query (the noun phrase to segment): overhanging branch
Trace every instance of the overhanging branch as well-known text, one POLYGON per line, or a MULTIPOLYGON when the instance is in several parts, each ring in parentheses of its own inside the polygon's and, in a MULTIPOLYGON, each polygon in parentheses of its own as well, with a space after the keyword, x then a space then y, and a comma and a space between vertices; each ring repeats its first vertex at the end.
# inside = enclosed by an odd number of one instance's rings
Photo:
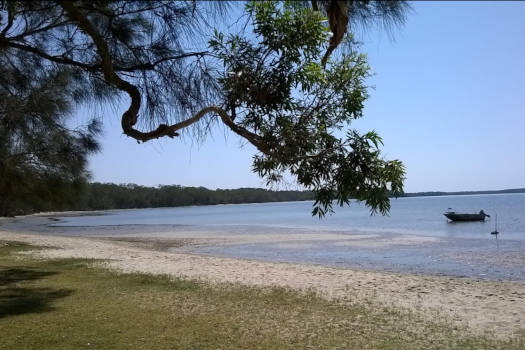
POLYGON ((117 71, 129 72, 147 70, 153 70, 159 64, 168 61, 181 59, 189 57, 201 57, 209 53, 206 50, 201 52, 191 52, 173 56, 164 57, 154 62, 148 62, 128 67, 114 66, 114 69, 117 71))
MULTIPOLYGON (((137 87, 130 83, 122 79, 115 73, 107 43, 97 30, 88 19, 72 2, 61 0, 59 3, 69 16, 73 20, 78 24, 79 28, 92 38, 101 59, 102 70, 106 81, 118 89, 127 93, 131 99, 129 108, 123 113, 121 122, 124 133, 140 140, 141 132, 133 128, 137 121, 141 103, 141 96, 137 87)), ((173 137, 174 135, 167 135, 173 137)))
MULTIPOLYGON (((121 120, 122 127, 125 134, 138 140, 144 142, 154 139, 166 136, 171 138, 180 135, 176 132, 195 123, 209 113, 214 113, 218 115, 223 123, 240 136, 246 139, 261 151, 268 154, 269 150, 265 145, 261 137, 234 123, 224 109, 216 106, 210 106, 203 109, 192 117, 181 122, 171 125, 160 124, 155 130, 147 132, 143 132, 134 128, 137 121, 141 103, 141 97, 140 92, 136 86, 120 78, 115 72, 108 46, 104 39, 84 14, 70 1, 60 0, 59 3, 69 16, 73 20, 78 24, 79 28, 92 38, 101 59, 101 67, 104 75, 104 79, 110 84, 120 90, 128 94, 131 100, 129 108, 123 114, 121 120)), ((160 63, 165 60, 161 60, 155 63, 160 63)))
POLYGON ((0 38, 0 44, 9 47, 32 53, 37 55, 43 58, 56 63, 69 65, 78 67, 86 70, 93 71, 101 68, 101 66, 91 65, 77 61, 64 57, 58 56, 54 56, 47 53, 32 46, 26 45, 21 44, 4 39, 0 38))
MULTIPOLYGON (((94 65, 81 62, 62 56, 54 56, 47 53, 32 46, 22 44, 10 41, 9 39, 0 38, 0 43, 6 46, 35 54, 43 58, 56 63, 69 65, 92 71, 100 71, 103 67, 99 64, 94 64, 94 65)), ((181 59, 189 57, 201 57, 207 54, 206 50, 201 52, 191 52, 178 55, 163 57, 163 58, 153 62, 147 62, 131 66, 114 66, 114 71, 131 72, 149 70, 153 70, 157 65, 167 61, 181 59)))

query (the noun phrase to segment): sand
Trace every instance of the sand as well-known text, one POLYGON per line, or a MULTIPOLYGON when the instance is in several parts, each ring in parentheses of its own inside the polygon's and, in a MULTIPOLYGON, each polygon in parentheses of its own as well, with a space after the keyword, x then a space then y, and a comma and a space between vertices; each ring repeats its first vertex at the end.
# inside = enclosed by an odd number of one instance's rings
MULTIPOLYGON (((286 263, 275 263, 197 255, 152 248, 140 240, 116 241, 100 238, 63 237, 38 234, 15 233, 5 230, 0 232, 0 240, 19 241, 50 248, 30 253, 43 258, 84 258, 107 259, 103 266, 123 272, 139 272, 170 275, 179 277, 203 280, 213 283, 239 283, 244 285, 266 287, 276 286, 287 287, 299 290, 312 289, 324 297, 352 303, 363 302, 405 308, 425 315, 431 318, 442 317, 446 320, 467 326, 476 333, 493 333, 499 337, 506 337, 525 328, 525 283, 505 281, 489 281, 476 279, 408 274, 286 263)), ((270 241, 273 235, 259 236, 257 240, 270 241)), ((414 243, 415 238, 406 238, 405 243, 414 243)), ((381 241, 380 246, 387 244, 381 241)))

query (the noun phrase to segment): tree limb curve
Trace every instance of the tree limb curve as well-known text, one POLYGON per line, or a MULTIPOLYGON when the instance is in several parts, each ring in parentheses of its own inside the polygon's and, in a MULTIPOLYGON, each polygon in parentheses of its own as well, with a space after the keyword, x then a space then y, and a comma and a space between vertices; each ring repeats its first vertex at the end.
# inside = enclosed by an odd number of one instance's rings
POLYGON ((84 32, 91 37, 96 47, 101 60, 101 65, 105 80, 118 89, 128 94, 131 100, 129 108, 123 114, 121 120, 122 128, 125 134, 139 141, 144 142, 166 136, 172 138, 179 135, 177 131, 195 123, 209 113, 213 113, 218 115, 223 123, 230 128, 233 132, 246 139, 262 152, 267 154, 271 151, 264 144, 262 137, 234 123, 225 110, 216 106, 210 106, 203 109, 190 118, 172 125, 161 124, 154 130, 148 132, 144 132, 133 128, 137 122, 141 103, 141 95, 139 90, 136 86, 121 78, 115 72, 108 46, 104 39, 84 14, 70 1, 60 0, 59 3, 71 19, 75 21, 84 32))

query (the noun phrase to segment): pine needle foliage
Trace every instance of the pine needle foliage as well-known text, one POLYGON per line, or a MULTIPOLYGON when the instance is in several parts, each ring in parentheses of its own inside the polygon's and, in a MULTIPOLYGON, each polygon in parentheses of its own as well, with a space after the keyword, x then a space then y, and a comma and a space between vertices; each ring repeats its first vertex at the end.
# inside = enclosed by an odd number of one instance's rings
POLYGON ((368 96, 366 81, 371 72, 365 56, 353 48, 336 56, 331 54, 346 38, 351 42, 353 23, 401 23, 408 7, 402 2, 383 3, 364 1, 253 1, 244 3, 184 1, 86 0, 25 1, 3 0, 0 4, 0 59, 4 73, 2 80, 4 137, 2 141, 6 164, 13 164, 18 146, 47 150, 18 160, 19 165, 8 165, 5 170, 30 166, 36 174, 44 173, 72 181, 79 176, 87 154, 97 149, 94 139, 100 128, 94 121, 83 130, 66 130, 64 117, 80 104, 90 102, 106 105, 125 100, 128 108, 120 115, 123 132, 141 143, 164 137, 174 138, 191 128, 197 137, 204 136, 217 122, 253 145, 260 152, 254 157, 253 170, 270 183, 278 182, 289 173, 301 187, 313 191, 316 200, 312 214, 322 216, 333 210, 333 205, 347 205, 351 198, 363 201, 375 212, 386 214, 389 209, 389 196, 402 194, 404 167, 399 160, 387 161, 380 155, 381 139, 374 131, 361 134, 349 127, 352 121, 363 116, 364 104, 368 96), (231 8, 245 6, 240 16, 247 19, 246 25, 235 34, 224 29, 232 26, 218 25, 231 8))

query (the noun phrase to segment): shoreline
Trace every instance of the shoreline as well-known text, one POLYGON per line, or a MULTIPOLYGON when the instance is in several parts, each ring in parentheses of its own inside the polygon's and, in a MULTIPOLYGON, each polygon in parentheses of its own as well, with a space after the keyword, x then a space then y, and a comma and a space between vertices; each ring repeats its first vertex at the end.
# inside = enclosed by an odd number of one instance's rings
POLYGON ((48 248, 30 253, 44 259, 76 258, 101 259, 104 267, 125 273, 134 272, 148 273, 156 275, 167 275, 216 283, 228 283, 259 287, 285 287, 300 291, 313 290, 323 297, 338 300, 344 303, 371 303, 378 306, 390 306, 409 310, 430 317, 440 315, 453 322, 466 325, 475 332, 483 333, 492 332, 496 336, 507 337, 513 333, 525 330, 525 283, 509 281, 490 281, 470 278, 364 270, 353 268, 341 268, 292 263, 280 263, 202 255, 148 247, 148 239, 137 242, 91 237, 70 237, 47 235, 39 233, 21 233, 6 231, 0 225, 0 240, 18 241, 48 248))
MULTIPOLYGON (((95 209, 76 210, 37 212, 28 214, 11 216, 11 217, 0 216, 0 222, 5 219, 11 219, 28 217, 33 216, 80 216, 101 215, 105 212, 128 210, 157 209, 188 208, 206 206, 235 205, 268 204, 279 203, 310 202, 314 202, 314 199, 299 200, 277 201, 255 202, 227 203, 205 204, 184 205, 168 207, 152 207, 130 208, 95 209)), ((472 191, 468 190, 462 191, 453 191, 449 192, 443 191, 434 191, 408 192, 401 196, 397 197, 390 197, 390 199, 415 198, 430 197, 443 197, 466 196, 502 195, 525 195, 525 188, 517 188, 513 189, 493 190, 486 190, 472 191)), ((261 189, 259 188, 248 188, 251 189, 261 189)), ((238 190, 236 189, 228 189, 231 190, 238 190)))
POLYGON ((503 280, 525 282, 525 240, 515 240, 506 237, 498 242, 485 239, 456 236, 445 237, 420 234, 394 233, 369 230, 331 230, 295 227, 268 226, 255 224, 241 225, 150 224, 90 225, 79 226, 63 225, 56 226, 57 218, 53 213, 42 214, 0 219, 0 230, 13 232, 71 237, 90 237, 116 241, 124 241, 149 249, 178 253, 185 253, 216 257, 273 262, 284 262, 340 268, 437 276, 463 277, 493 281, 503 280))

